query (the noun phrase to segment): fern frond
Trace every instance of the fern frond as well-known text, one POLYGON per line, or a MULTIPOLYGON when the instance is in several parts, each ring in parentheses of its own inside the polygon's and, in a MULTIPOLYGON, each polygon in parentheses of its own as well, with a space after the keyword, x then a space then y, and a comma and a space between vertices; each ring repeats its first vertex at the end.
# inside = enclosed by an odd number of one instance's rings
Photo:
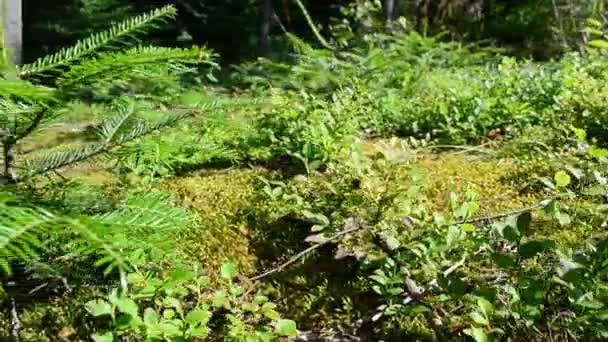
POLYGON ((127 72, 143 65, 155 64, 204 64, 215 65, 214 60, 215 54, 209 50, 203 47, 193 47, 188 49, 157 47, 138 47, 119 53, 103 54, 96 58, 88 60, 79 65, 75 66, 65 73, 58 82, 59 87, 64 89, 79 85, 85 84, 89 81, 93 80, 98 81, 105 79, 117 77, 121 73, 127 72))
POLYGON ((77 163, 101 155, 114 148, 141 137, 159 129, 170 126, 183 119, 193 114, 190 112, 182 112, 182 113, 171 115, 159 121, 149 124, 140 122, 136 124, 126 133, 121 135, 110 141, 82 146, 72 150, 51 153, 40 159, 35 161, 25 161, 23 168, 27 172, 17 177, 18 182, 25 179, 77 163))
POLYGON ((45 56, 32 63, 21 66, 18 71, 18 77, 22 79, 30 77, 37 74, 45 73, 70 64, 102 48, 109 47, 114 43, 123 44, 127 44, 131 41, 137 41, 136 35, 146 33, 168 19, 174 18, 177 12, 174 6, 169 5, 138 16, 133 17, 114 25, 109 30, 94 34, 87 38, 78 42, 73 46, 61 50, 53 54, 45 56))

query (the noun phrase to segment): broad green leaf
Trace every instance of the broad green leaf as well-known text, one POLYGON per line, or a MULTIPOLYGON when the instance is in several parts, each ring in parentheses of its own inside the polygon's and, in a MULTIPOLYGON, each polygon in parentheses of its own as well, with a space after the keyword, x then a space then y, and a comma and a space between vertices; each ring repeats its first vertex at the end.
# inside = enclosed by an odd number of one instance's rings
POLYGON ((517 229, 509 225, 506 226, 502 228, 501 234, 504 238, 513 243, 514 243, 518 242, 521 238, 521 232, 517 229))
POLYGON ((114 341, 114 337, 112 332, 106 332, 106 333, 102 335, 94 334, 91 336, 94 342, 112 342, 114 341))
POLYGON ((277 322, 275 329, 276 333, 282 336, 290 337, 294 337, 297 336, 297 328, 296 323, 292 320, 291 320, 282 319, 277 322))
POLYGON ((171 309, 164 309, 162 315, 163 313, 163 318, 169 320, 173 319, 175 316, 175 310, 171 309))
POLYGON ((119 298, 116 302, 115 304, 120 312, 136 317, 138 316, 138 309, 139 309, 136 303, 132 299, 128 298, 119 298))
POLYGON ((517 227, 521 234, 525 235, 526 233, 525 232, 529 229, 531 221, 532 221, 532 216, 530 212, 526 211, 526 212, 520 214, 517 218, 517 227))
POLYGON ((608 41, 607 41, 603 39, 597 39, 589 41, 589 44, 590 46, 602 49, 608 49, 608 41))
POLYGON ((571 180, 570 176, 564 171, 559 171, 555 174, 554 179, 555 181, 557 186, 560 187, 564 187, 570 184, 571 180))
POLYGON ((558 221, 561 226, 568 226, 571 222, 571 218, 568 214, 561 212, 557 212, 555 215, 558 221))
POLYGON ((551 249, 555 248, 555 242, 548 240, 532 240, 524 243, 520 246, 518 252, 521 256, 525 258, 529 258, 533 257, 538 254, 551 249))
POLYGON ((164 305, 176 309, 177 312, 182 313, 182 306, 181 302, 177 299, 173 297, 166 297, 163 302, 164 305))
POLYGON ((100 299, 96 299, 88 302, 85 305, 85 309, 92 315, 97 317, 99 316, 108 315, 112 315, 113 311, 112 305, 109 303, 105 301, 100 299))
POLYGON ((189 281, 194 279, 195 273, 185 267, 179 267, 171 272, 170 279, 174 281, 189 281))
POLYGON ((320 225, 316 224, 311 227, 311 232, 319 232, 327 228, 328 227, 324 225, 320 225))
POLYGON ((478 312, 472 312, 470 315, 471 319, 476 323, 481 325, 485 325, 489 324, 489 323, 485 316, 481 314, 478 312))
POLYGON ((226 263, 222 265, 221 270, 221 277, 227 280, 233 280, 237 273, 237 268, 236 264, 232 263, 226 263))
POLYGON ((462 231, 465 232, 469 233, 475 231, 476 229, 476 228, 473 224, 465 223, 460 226, 462 231))
POLYGON ((262 312, 264 316, 272 320, 276 320, 280 319, 280 315, 277 311, 273 309, 268 309, 270 310, 265 310, 262 312))
POLYGON ((493 253, 492 256, 493 261, 500 267, 503 268, 511 268, 515 266, 515 262, 514 258, 508 255, 499 253, 493 253))
POLYGON ((258 295, 254 297, 253 303, 258 305, 262 305, 267 302, 269 301, 268 297, 262 295, 258 295))
POLYGON ((182 335, 182 333, 181 328, 179 323, 180 321, 173 320, 171 321, 161 322, 159 326, 159 327, 163 334, 167 336, 168 337, 177 337, 182 335))
POLYGON ((185 318, 186 322, 192 325, 202 324, 206 324, 209 320, 210 319, 210 315, 209 311, 201 309, 202 308, 197 308, 188 313, 185 318))
POLYGON ((206 326, 201 326, 199 327, 192 327, 187 330, 187 334, 191 337, 206 337, 209 333, 209 328, 206 326))
POLYGON ((315 224, 321 225, 328 226, 330 223, 329 219, 324 215, 323 214, 313 213, 307 210, 302 210, 302 214, 306 219, 315 224))
POLYGON ((144 311, 144 323, 148 326, 154 326, 158 325, 159 319, 158 315, 154 309, 150 308, 146 308, 144 311))
POLYGON ((215 292, 213 299, 212 305, 215 307, 222 307, 229 308, 230 304, 226 292, 222 290, 220 290, 215 292))
POLYGON ((487 317, 489 317, 492 313, 494 309, 494 308, 493 304, 486 299, 482 297, 477 297, 477 302, 478 306, 483 314, 487 317))
POLYGON ((448 230, 446 238, 446 243, 448 246, 452 246, 459 238, 461 235, 461 230, 456 226, 453 225, 448 228, 448 230))
POLYGON ((599 148, 595 146, 591 146, 588 151, 588 154, 592 157, 598 159, 603 158, 608 156, 608 150, 606 149, 599 148))
POLYGON ((464 333, 472 337, 477 342, 486 342, 488 341, 488 337, 484 331, 483 328, 476 327, 472 327, 467 329, 466 330, 465 328, 464 333))

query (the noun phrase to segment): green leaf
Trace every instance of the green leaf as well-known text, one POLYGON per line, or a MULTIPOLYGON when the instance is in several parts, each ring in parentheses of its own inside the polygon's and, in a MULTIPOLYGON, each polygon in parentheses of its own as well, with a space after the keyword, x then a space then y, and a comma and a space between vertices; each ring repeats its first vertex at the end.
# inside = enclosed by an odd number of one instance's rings
POLYGON ((212 305, 215 307, 222 307, 229 308, 230 304, 229 300, 228 299, 226 291, 220 290, 216 291, 213 297, 213 300, 212 305))
POLYGON ((503 268, 510 268, 514 267, 516 262, 515 262, 514 258, 508 255, 499 253, 493 253, 492 256, 493 261, 500 267, 503 268))
POLYGON ((320 225, 316 224, 311 227, 311 232, 319 232, 327 228, 328 227, 324 225, 320 225))
POLYGON ((168 337, 177 337, 182 335, 181 327, 180 326, 179 321, 173 320, 172 321, 162 322, 159 326, 159 327, 163 334, 167 336, 168 337))
POLYGON ((467 223, 460 225, 462 231, 468 233, 473 232, 477 229, 476 228, 473 224, 467 223))
POLYGON ((159 319, 158 315, 154 309, 150 308, 146 308, 144 311, 144 321, 145 325, 149 327, 158 325, 159 319))
POLYGON ((268 297, 262 295, 258 295, 254 297, 253 303, 258 305, 262 305, 267 302, 269 301, 268 297))
POLYGON ((570 184, 571 180, 571 177, 564 171, 559 171, 555 174, 554 179, 555 181, 557 186, 560 187, 564 187, 570 184))
POLYGON ((182 306, 181 302, 177 299, 173 297, 168 297, 164 299, 163 304, 166 306, 170 307, 175 308, 177 312, 182 313, 182 306))
POLYGON ((171 272, 170 279, 177 282, 189 281, 193 280, 195 276, 194 272, 193 272, 185 267, 179 267, 177 268, 171 272))
POLYGON ((532 215, 529 211, 522 213, 517 217, 517 221, 516 225, 518 229, 521 233, 525 235, 525 232, 529 229, 531 221, 532 221, 532 215))
POLYGON ((221 277, 224 279, 228 280, 232 280, 237 275, 238 269, 235 263, 226 263, 222 265, 221 270, 221 277))
POLYGON ((590 46, 602 49, 608 49, 608 41, 607 41, 603 39, 597 39, 589 41, 589 44, 590 46))
POLYGON ((533 257, 538 254, 551 249, 555 248, 555 242, 548 240, 532 240, 525 243, 520 246, 518 251, 519 255, 525 258, 529 258, 533 257))
POLYGON ((571 217, 566 213, 561 212, 557 212, 555 215, 558 221, 561 226, 566 226, 570 224, 571 222, 571 217))
POLYGON ((511 242, 514 243, 518 242, 521 238, 521 234, 519 230, 509 225, 504 227, 501 231, 501 235, 506 239, 511 242))
POLYGON ((169 320, 173 319, 175 316, 175 311, 172 309, 167 309, 163 310, 163 318, 169 320))
POLYGON ((94 334, 92 336, 93 341, 98 342, 112 342, 114 341, 114 337, 112 332, 106 332, 106 333, 102 335, 94 334))
POLYGON ((276 333, 282 336, 290 337, 294 337, 297 336, 297 328, 296 323, 292 320, 291 320, 282 319, 277 322, 275 329, 276 333))
POLYGON ((446 240, 446 245, 451 246, 458 240, 461 235, 461 230, 456 226, 450 226, 448 229, 446 240))
POLYGON ((599 148, 595 146, 591 146, 588 150, 588 154, 592 157, 598 159, 603 158, 608 156, 608 150, 606 149, 599 148))
POLYGON ((487 342, 488 338, 486 334, 483 329, 483 328, 476 327, 472 327, 467 329, 466 330, 465 328, 464 333, 472 337, 477 342, 487 342))
POLYGON ((127 314, 133 317, 137 317, 138 315, 138 307, 136 303, 132 299, 128 298, 118 298, 118 299, 115 303, 115 304, 120 312, 127 314))
POLYGON ((200 308, 197 308, 188 313, 185 318, 186 322, 192 325, 205 324, 209 321, 210 317, 210 314, 208 310, 204 310, 200 308))
POLYGON ((209 333, 209 328, 205 326, 201 326, 199 327, 192 327, 188 329, 187 334, 191 337, 206 337, 209 333))
POLYGON ((494 308, 493 304, 486 299, 482 297, 477 297, 477 302, 478 306, 483 314, 487 317, 489 317, 492 313, 494 309, 494 308))
POLYGON ((489 324, 489 323, 485 316, 481 314, 478 312, 472 312, 470 315, 471 319, 476 323, 481 325, 485 325, 489 324))
POLYGON ((330 222, 329 220, 325 215, 321 214, 316 214, 311 212, 307 210, 302 210, 302 214, 306 219, 315 224, 327 226, 331 223, 330 222))
POLYGON ((105 301, 100 299, 96 299, 88 302, 85 305, 85 309, 92 315, 97 317, 99 316, 108 315, 112 315, 113 313, 113 309, 111 304, 105 301))
POLYGON ((264 316, 272 320, 278 320, 280 319, 280 315, 276 310, 272 309, 266 309, 268 310, 263 310, 263 312, 262 312, 264 316))

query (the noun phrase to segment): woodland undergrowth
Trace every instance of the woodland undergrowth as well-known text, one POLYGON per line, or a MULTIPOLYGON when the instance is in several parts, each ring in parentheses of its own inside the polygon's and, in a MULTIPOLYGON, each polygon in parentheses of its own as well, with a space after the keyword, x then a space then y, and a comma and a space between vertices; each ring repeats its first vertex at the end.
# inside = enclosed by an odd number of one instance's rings
MULTIPOLYGON (((0 260, 3 266, 1 335, 24 341, 90 340, 101 341, 213 340, 262 341, 314 338, 349 340, 425 338, 444 340, 462 338, 483 341, 511 338, 539 340, 599 339, 608 337, 608 237, 606 233, 608 185, 608 125, 607 54, 599 44, 556 61, 540 63, 508 57, 500 52, 426 36, 401 27, 391 33, 349 37, 348 49, 317 48, 289 34, 285 38, 295 52, 283 61, 260 59, 224 70, 218 81, 215 54, 204 47, 178 48, 124 46, 175 15, 175 8, 167 7, 127 21, 35 63, 17 68, 5 68, 0 84, 0 141, 3 147, 0 196, 0 260)), ((328 37, 327 47, 343 39, 328 37)))

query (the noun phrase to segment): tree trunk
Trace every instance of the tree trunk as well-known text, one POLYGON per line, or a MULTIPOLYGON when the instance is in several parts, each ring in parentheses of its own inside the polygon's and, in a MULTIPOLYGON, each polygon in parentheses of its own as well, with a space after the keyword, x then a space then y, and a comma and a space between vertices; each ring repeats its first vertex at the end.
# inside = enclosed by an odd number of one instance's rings
POLYGON ((22 62, 23 39, 22 16, 22 0, 0 0, 1 5, 0 8, 0 15, 2 19, 3 40, 3 48, 6 48, 12 58, 12 62, 18 65, 22 62))
POLYGON ((262 0, 259 32, 259 48, 261 56, 267 56, 270 52, 270 32, 272 24, 273 6, 272 0, 262 0))
POLYGON ((383 0, 382 3, 383 11, 383 15, 385 23, 387 23, 393 20, 394 18, 395 0, 383 0))

